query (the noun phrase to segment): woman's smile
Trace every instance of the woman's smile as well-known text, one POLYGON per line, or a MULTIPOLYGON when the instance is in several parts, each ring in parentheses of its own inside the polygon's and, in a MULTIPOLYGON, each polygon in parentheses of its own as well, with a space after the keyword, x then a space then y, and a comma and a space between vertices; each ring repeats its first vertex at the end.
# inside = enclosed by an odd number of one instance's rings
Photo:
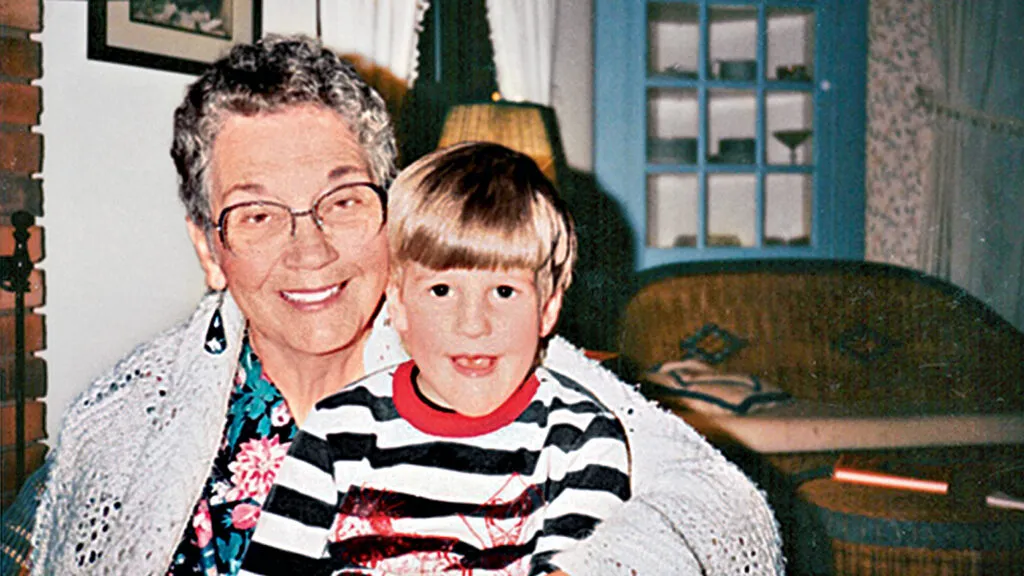
POLYGON ((300 306, 310 306, 325 305, 335 300, 348 282, 344 282, 323 288, 307 290, 281 290, 282 297, 290 303, 300 306))

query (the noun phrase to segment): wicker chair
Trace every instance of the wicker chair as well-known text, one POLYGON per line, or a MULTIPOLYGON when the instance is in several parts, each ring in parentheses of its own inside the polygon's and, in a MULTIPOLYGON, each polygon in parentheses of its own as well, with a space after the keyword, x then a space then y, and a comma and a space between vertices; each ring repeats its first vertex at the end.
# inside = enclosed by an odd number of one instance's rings
POLYGON ((806 426, 773 423, 771 414, 715 418, 695 414, 668 399, 665 404, 704 432, 767 489, 786 534, 792 572, 823 574, 943 574, 1024 573, 1024 513, 992 509, 973 503, 837 484, 828 478, 829 466, 842 451, 857 451, 948 463, 992 460, 1019 466, 1024 450, 1024 335, 972 296, 950 284, 907 269, 866 262, 789 260, 686 263, 646 271, 623 315, 618 347, 623 372, 634 377, 663 362, 696 356, 723 372, 750 374, 785 389, 800 405, 825 407, 825 419, 805 418, 806 426), (853 420, 861 427, 845 428, 853 420))

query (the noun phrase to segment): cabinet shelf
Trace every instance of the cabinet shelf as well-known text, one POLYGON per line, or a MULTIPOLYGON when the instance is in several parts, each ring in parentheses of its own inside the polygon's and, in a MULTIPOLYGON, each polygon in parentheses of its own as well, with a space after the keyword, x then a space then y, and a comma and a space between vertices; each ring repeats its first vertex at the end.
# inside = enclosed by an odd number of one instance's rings
POLYGON ((727 246, 679 247, 651 248, 647 254, 647 261, 651 264, 643 268, 653 268, 662 265, 686 261, 767 259, 804 258, 820 257, 818 251, 807 245, 772 245, 767 243, 760 246, 741 247, 727 246))
MULTIPOLYGON (((754 104, 758 96, 755 86, 730 86, 726 90, 720 85, 708 84, 709 105, 713 106, 718 103, 728 103, 738 101, 754 104)), ((700 96, 696 86, 648 86, 654 93, 649 96, 652 101, 667 98, 696 105, 700 96)), ((774 103, 799 103, 806 102, 815 95, 808 90, 804 91, 794 90, 790 88, 783 89, 781 85, 777 85, 774 90, 765 90, 765 97, 769 99, 774 103)))
POLYGON ((814 91, 815 85, 813 81, 770 80, 766 82, 766 90, 771 91, 783 91, 806 92, 814 91))
POLYGON ((809 164, 799 164, 795 165, 783 164, 730 164, 709 162, 703 164, 691 163, 648 162, 645 166, 645 173, 653 175, 681 173, 686 174, 705 173, 728 174, 734 173, 739 174, 751 174, 755 173, 774 174, 803 174, 810 175, 814 173, 815 167, 809 164))
MULTIPOLYGON (((655 0, 648 3, 655 16, 667 16, 678 21, 685 22, 695 25, 699 22, 699 2, 692 0, 655 0)), ((770 4, 777 9, 773 16, 775 18, 784 17, 796 14, 802 14, 809 10, 813 10, 819 2, 815 0, 772 0, 770 4)), ((745 21, 748 17, 736 10, 726 10, 713 14, 709 19, 710 24, 716 24, 745 21)), ((707 4, 716 6, 737 9, 744 8, 755 8, 760 0, 718 0, 707 4)))
MULTIPOLYGON (((757 89, 762 84, 754 80, 746 81, 712 79, 704 80, 697 78, 687 78, 666 74, 656 74, 647 77, 645 84, 648 88, 679 89, 696 89, 704 85, 710 89, 717 88, 726 89, 749 90, 757 89)), ((812 92, 815 86, 813 81, 798 81, 769 79, 763 83, 764 88, 768 91, 812 92)))

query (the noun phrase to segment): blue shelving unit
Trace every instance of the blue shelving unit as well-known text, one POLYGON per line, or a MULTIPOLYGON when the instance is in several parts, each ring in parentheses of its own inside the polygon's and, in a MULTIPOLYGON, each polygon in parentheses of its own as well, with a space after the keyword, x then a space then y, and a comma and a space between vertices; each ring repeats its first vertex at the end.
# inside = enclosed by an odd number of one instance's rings
POLYGON ((674 262, 715 259, 814 258, 863 259, 864 234, 864 187, 867 0, 679 0, 673 1, 595 0, 595 172, 599 185, 622 205, 635 236, 637 270, 674 262), (814 132, 797 163, 790 164, 771 135, 777 125, 797 122, 814 132), (696 140, 696 156, 679 159, 649 154, 648 141, 671 129, 696 140), (748 118, 743 136, 754 143, 754 155, 734 161, 722 158, 723 136, 732 137, 737 117, 748 118), (794 43, 809 74, 779 79, 775 70, 788 47, 794 43), (719 61, 745 50, 745 61, 756 62, 756 73, 749 76, 721 75, 719 61), (782 21, 807 23, 798 41, 788 37, 782 21), (804 198, 797 207, 774 203, 781 196, 804 198), (806 111, 801 118, 787 118, 793 100, 806 111), (804 231, 796 239, 775 237, 779 229, 804 231), (665 64, 666 54, 686 63, 689 68, 665 64), (730 218, 745 222, 738 232, 730 229, 730 218), (801 191, 786 190, 792 181, 801 191), (735 29, 750 32, 730 37, 735 29))

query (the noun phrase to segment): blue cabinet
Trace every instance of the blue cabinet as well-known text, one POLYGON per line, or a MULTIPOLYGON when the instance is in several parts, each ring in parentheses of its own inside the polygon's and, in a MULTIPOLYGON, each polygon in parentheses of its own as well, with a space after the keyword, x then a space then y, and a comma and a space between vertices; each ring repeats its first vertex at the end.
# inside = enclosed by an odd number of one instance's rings
POLYGON ((867 0, 681 0, 673 1, 595 0, 595 173, 599 185, 622 205, 635 235, 637 269, 643 269, 671 262, 709 259, 809 257, 863 259, 867 0))

